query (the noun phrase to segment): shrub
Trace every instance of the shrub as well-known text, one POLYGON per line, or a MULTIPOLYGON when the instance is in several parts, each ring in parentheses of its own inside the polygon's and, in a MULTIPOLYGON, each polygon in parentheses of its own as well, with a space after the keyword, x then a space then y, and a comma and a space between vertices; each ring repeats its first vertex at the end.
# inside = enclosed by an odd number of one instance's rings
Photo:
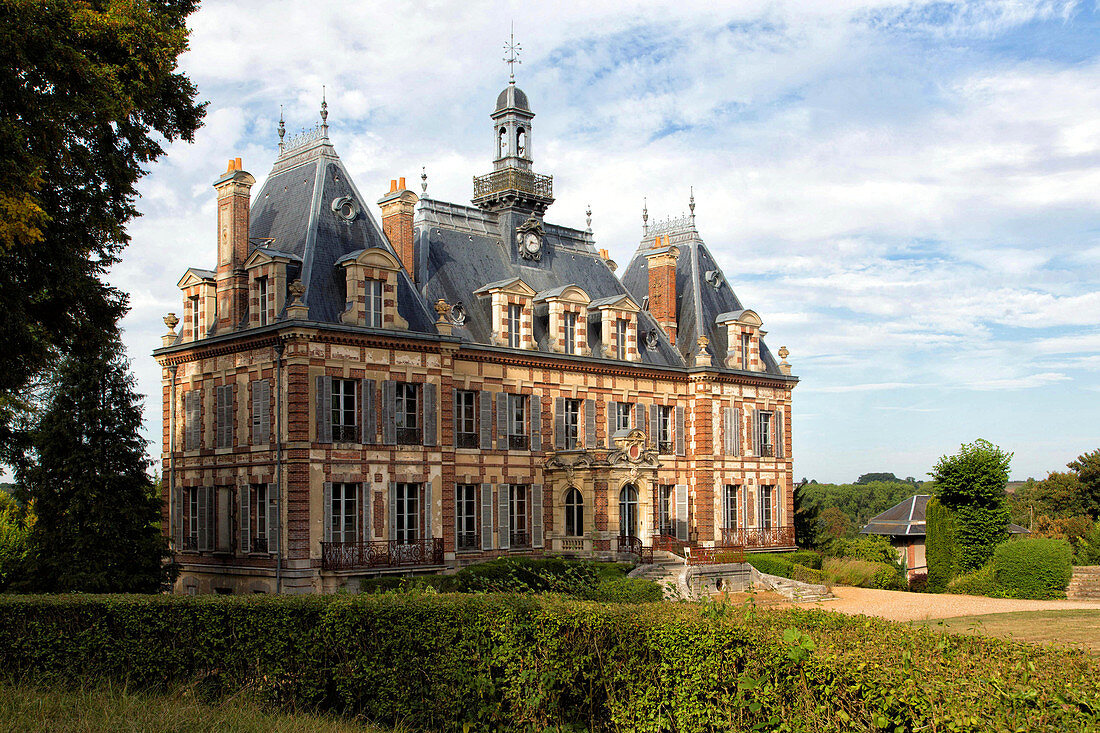
POLYGON ((931 472, 935 494, 940 503, 952 510, 955 520, 955 542, 958 547, 959 568, 973 571, 985 564, 991 557, 997 545, 1005 539, 1010 514, 1007 504, 1005 490, 1012 455, 985 440, 979 439, 972 443, 962 445, 957 455, 942 456, 931 472))
POLYGON ((840 557, 856 559, 871 562, 898 565, 898 553, 886 537, 879 535, 862 535, 862 536, 850 539, 837 539, 827 547, 827 555, 834 557, 840 557))
POLYGON ((827 558, 824 563, 822 571, 825 578, 830 582, 837 584, 858 587, 890 589, 900 589, 904 587, 901 581, 901 571, 895 566, 863 560, 848 558, 827 558))
POLYGON ((593 590, 588 599, 601 602, 620 603, 635 603, 658 602, 663 599, 663 590, 660 584, 652 581, 638 578, 602 579, 593 590))
POLYGON ((996 583, 1007 597, 1036 599, 1064 597, 1064 592, 1072 574, 1072 549, 1067 541, 1047 538, 1034 538, 1007 542, 997 547, 993 560, 996 583))
POLYGON ((1089 532, 1081 537, 1075 549, 1074 562, 1075 565, 1095 565, 1100 564, 1100 521, 1096 521, 1093 525, 1089 532))
POLYGON ((928 502, 926 512, 926 562, 928 570, 928 590, 932 592, 943 592, 959 570, 959 553, 955 538, 956 528, 953 513, 933 496, 928 502))
POLYGON ((762 573, 782 577, 790 577, 792 570, 792 564, 783 555, 771 554, 759 554, 754 553, 745 555, 745 561, 762 573))
POLYGON ((908 591, 920 593, 927 592, 928 588, 928 577, 926 573, 913 573, 908 580, 908 591))
POLYGON ((470 566, 456 573, 452 578, 449 589, 461 592, 546 592, 561 593, 578 597, 585 597, 593 593, 597 583, 597 574, 593 563, 585 561, 571 561, 558 557, 533 558, 518 557, 499 559, 470 566))
POLYGON ((826 583, 826 579, 824 575, 820 570, 812 568, 799 564, 793 564, 791 568, 790 578, 797 581, 812 584, 821 585, 826 583))
POLYGON ((956 594, 997 597, 1004 596, 997 584, 993 565, 992 561, 977 570, 956 577, 950 581, 945 589, 947 593, 956 594))
POLYGON ((820 570, 822 565, 822 555, 816 551, 808 550, 800 550, 788 553, 782 556, 789 560, 792 564, 798 564, 810 568, 820 570))

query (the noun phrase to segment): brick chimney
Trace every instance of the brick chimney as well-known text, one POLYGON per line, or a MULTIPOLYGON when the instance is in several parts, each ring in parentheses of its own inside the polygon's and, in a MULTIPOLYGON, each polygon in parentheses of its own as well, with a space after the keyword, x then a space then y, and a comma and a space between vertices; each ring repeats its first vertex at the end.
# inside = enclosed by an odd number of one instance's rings
POLYGON ((655 247, 646 253, 649 278, 649 311, 667 335, 671 343, 675 346, 677 333, 677 315, 676 261, 679 253, 677 248, 668 244, 668 237, 657 236, 655 243, 655 247))
POLYGON ((416 194, 406 188, 405 178, 391 180, 389 192, 378 201, 382 211, 382 223, 383 231, 404 267, 415 283, 417 279, 414 256, 414 234, 413 229, 414 211, 418 198, 416 194))
POLYGON ((226 172, 213 184, 217 192, 218 208, 218 259, 216 275, 217 328, 219 332, 237 328, 247 314, 248 304, 248 280, 244 265, 248 256, 250 213, 250 190, 256 179, 242 168, 241 158, 230 159, 226 172))

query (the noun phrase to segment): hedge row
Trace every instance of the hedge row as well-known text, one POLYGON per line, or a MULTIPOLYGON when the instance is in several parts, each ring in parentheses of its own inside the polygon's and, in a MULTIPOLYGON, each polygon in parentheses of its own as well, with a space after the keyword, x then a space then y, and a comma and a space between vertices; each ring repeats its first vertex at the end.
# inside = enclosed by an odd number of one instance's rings
POLYGON ((845 557, 823 559, 816 553, 802 551, 797 553, 773 553, 747 554, 745 560, 760 572, 813 584, 834 584, 883 589, 905 589, 904 576, 896 565, 845 557), (812 555, 816 560, 816 568, 800 563, 799 559, 810 560, 805 555, 812 555))
POLYGON ((930 630, 818 611, 757 612, 751 607, 673 604, 603 605, 544 596, 406 594, 322 597, 0 597, 0 669, 13 678, 42 683, 99 679, 155 689, 186 682, 211 694, 245 691, 279 703, 339 711, 402 729, 458 731, 578 730, 695 731, 960 730, 1089 730, 1096 724, 1100 695, 1094 683, 1098 664, 1084 655, 968 636, 941 636, 930 630))
POLYGON ((950 582, 947 588, 948 593, 1027 599, 1064 598, 1066 588, 1072 576, 1072 548, 1066 540, 1044 538, 1009 540, 998 546, 991 561, 977 570, 957 577, 950 582))

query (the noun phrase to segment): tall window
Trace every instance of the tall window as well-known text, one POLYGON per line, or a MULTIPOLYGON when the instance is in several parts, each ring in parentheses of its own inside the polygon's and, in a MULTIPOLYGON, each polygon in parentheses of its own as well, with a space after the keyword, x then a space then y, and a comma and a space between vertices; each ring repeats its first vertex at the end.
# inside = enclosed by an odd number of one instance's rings
POLYGON ((673 452, 672 433, 672 417, 673 407, 660 405, 657 410, 658 424, 657 428, 658 446, 658 452, 661 454, 669 454, 673 452))
POLYGON ((395 509, 396 535, 395 539, 400 544, 409 544, 419 539, 419 500, 420 484, 414 483, 398 483, 396 487, 396 505, 395 509))
POLYGON ((527 450, 529 445, 527 411, 527 399, 525 395, 507 394, 509 448, 515 450, 527 450))
POLYGON ((621 360, 626 360, 627 344, 627 321, 624 319, 617 319, 615 323, 615 331, 614 338, 615 358, 621 360))
POLYGON ((581 537, 584 533, 584 526, 583 517, 584 511, 582 494, 575 488, 570 488, 566 494, 565 505, 565 535, 572 537, 581 537))
POLYGON ((479 548, 479 539, 476 521, 477 501, 477 484, 457 484, 456 489, 456 521, 457 527, 456 550, 473 550, 479 548))
POLYGON ((199 302, 200 300, 198 296, 189 297, 190 308, 191 328, 191 336, 192 340, 196 340, 200 338, 200 326, 201 324, 199 302))
POLYGON ((771 432, 772 420, 772 413, 762 411, 758 413, 758 429, 760 456, 769 457, 774 455, 774 448, 772 442, 771 432))
POLYGON ((760 499, 761 527, 765 529, 771 529, 773 525, 773 486, 760 486, 760 499))
POLYGON ((358 485, 354 483, 333 483, 332 489, 330 513, 331 521, 331 538, 333 542, 353 542, 357 540, 357 501, 358 485))
POLYGON ((630 429, 630 419, 633 406, 629 403, 621 402, 614 402, 614 408, 615 428, 616 432, 630 429))
POLYGON ((397 443, 403 445, 419 445, 421 441, 418 406, 419 389, 417 384, 409 383, 397 383, 396 388, 396 418, 397 443))
POLYGON ((629 537, 636 536, 637 532, 637 489, 631 484, 627 484, 621 489, 619 500, 620 528, 619 535, 629 537))
POLYGON ((508 345, 513 348, 520 348, 520 321, 522 306, 518 304, 509 304, 507 314, 508 341, 508 345))
POLYGON ((354 442, 358 441, 357 428, 356 389, 356 380, 344 379, 332 379, 332 436, 334 442, 354 442))
POLYGON ((479 437, 477 433, 476 418, 476 405, 477 393, 473 391, 458 391, 456 395, 456 402, 455 406, 457 431, 456 440, 456 447, 463 448, 477 448, 479 444, 479 437))
POLYGON ((264 484, 252 484, 250 488, 251 494, 251 500, 249 506, 249 517, 251 548, 245 548, 246 552, 265 553, 269 551, 268 536, 268 521, 269 499, 268 486, 264 484))
POLYGON ((576 349, 576 313, 572 311, 568 311, 563 314, 564 324, 564 352, 567 354, 574 354, 576 349))
POLYGON ((737 495, 740 487, 736 485, 725 485, 723 490, 724 524, 724 528, 729 529, 736 529, 738 525, 738 518, 737 495))
POLYGON ((382 328, 382 295, 383 285, 382 281, 373 279, 366 279, 364 282, 365 304, 365 322, 367 326, 378 328, 382 328))
POLYGON ((257 278, 257 295, 258 321, 259 325, 267 325, 268 321, 268 278, 264 276, 257 278))
POLYGON ((669 536, 675 536, 675 528, 672 522, 671 505, 674 489, 674 485, 658 485, 658 527, 659 534, 669 536))
POLYGON ((510 511, 509 518, 511 547, 528 547, 531 542, 528 523, 528 497, 529 485, 513 484, 509 486, 510 496, 510 511))
POLYGON ((750 334, 746 333, 741 333, 741 367, 744 371, 749 369, 749 358, 750 334))
POLYGON ((581 400, 577 399, 565 399, 564 404, 564 449, 571 450, 578 448, 578 440, 579 420, 581 405, 581 400))
POLYGON ((204 487, 184 487, 184 510, 185 516, 183 520, 184 529, 183 536, 183 551, 194 551, 199 549, 200 512, 199 508, 200 502, 200 494, 204 487))

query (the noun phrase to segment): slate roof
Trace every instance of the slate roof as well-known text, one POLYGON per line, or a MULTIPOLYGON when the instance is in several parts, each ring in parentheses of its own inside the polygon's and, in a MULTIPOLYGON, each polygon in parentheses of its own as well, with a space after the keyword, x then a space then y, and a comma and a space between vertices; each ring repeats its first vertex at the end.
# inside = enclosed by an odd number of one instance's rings
MULTIPOLYGON (((861 534, 874 534, 892 536, 926 536, 926 509, 930 495, 914 495, 869 520, 866 526, 861 530, 861 534)), ((1007 530, 1010 534, 1030 534, 1029 530, 1018 525, 1009 523, 1007 530)))
MULTIPOLYGON (((666 235, 679 250, 676 279, 677 295, 677 348, 687 359, 695 352, 698 336, 705 335, 709 338, 708 351, 712 354, 716 368, 724 365, 728 347, 726 327, 715 325, 718 315, 745 309, 690 220, 684 218, 664 227, 653 227, 643 240, 623 274, 622 281, 637 302, 642 303, 648 294, 649 282, 648 263, 645 255, 653 249, 656 235, 666 235)), ((779 375, 778 363, 762 339, 760 343, 761 358, 767 374, 779 375)))
MULTIPOLYGON (((346 306, 343 271, 335 265, 344 256, 369 247, 378 247, 394 252, 370 211, 370 201, 361 195, 327 137, 319 136, 302 145, 284 152, 277 160, 258 194, 254 194, 250 215, 250 252, 258 248, 274 250, 300 260, 302 265, 290 273, 290 279, 300 277, 306 289, 303 296, 311 321, 338 322, 346 306), (348 222, 333 211, 333 201, 348 196, 358 204, 358 214, 348 222)), ((403 270, 399 275, 397 299, 399 314, 408 321, 410 330, 435 334, 434 316, 417 294, 407 274, 403 270)))

